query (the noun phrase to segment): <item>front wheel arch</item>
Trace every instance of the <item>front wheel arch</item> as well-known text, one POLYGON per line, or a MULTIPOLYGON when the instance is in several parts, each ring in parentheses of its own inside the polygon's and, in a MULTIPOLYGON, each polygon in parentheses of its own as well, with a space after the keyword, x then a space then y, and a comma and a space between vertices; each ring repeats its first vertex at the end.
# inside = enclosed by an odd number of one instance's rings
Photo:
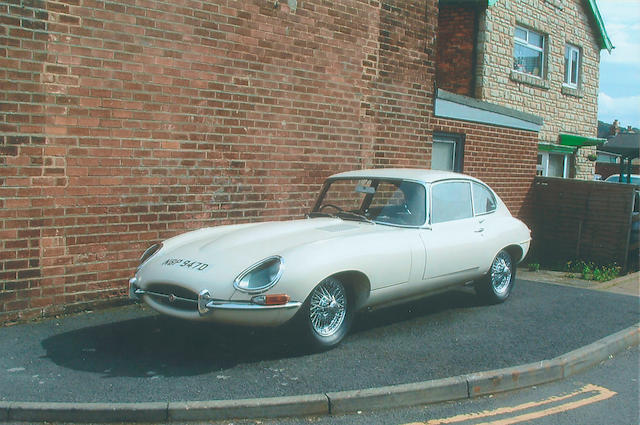
POLYGON ((361 309, 365 305, 369 298, 370 292, 370 280, 363 272, 353 270, 336 273, 328 277, 336 278, 341 281, 345 286, 353 301, 353 306, 356 311, 361 309))

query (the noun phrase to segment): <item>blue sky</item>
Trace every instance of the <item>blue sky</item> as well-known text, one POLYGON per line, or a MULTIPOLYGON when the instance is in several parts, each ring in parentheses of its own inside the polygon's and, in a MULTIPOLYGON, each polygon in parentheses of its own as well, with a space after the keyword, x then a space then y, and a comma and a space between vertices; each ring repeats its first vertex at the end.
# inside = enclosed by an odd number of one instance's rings
POLYGON ((631 125, 640 129, 640 0, 597 0, 598 7, 605 23, 606 30, 615 48, 610 54, 605 50, 601 51, 600 72, 600 81, 598 107, 598 119, 611 124, 615 118, 619 120, 621 125, 625 127, 631 125))

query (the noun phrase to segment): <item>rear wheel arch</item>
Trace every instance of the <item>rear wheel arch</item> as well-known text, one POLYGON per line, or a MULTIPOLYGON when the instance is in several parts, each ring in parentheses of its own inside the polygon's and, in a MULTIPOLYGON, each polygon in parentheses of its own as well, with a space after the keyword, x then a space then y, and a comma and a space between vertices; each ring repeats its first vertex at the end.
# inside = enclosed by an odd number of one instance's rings
POLYGON ((508 252, 512 259, 514 263, 514 265, 520 263, 523 259, 523 255, 524 253, 522 248, 518 245, 511 245, 509 246, 504 248, 504 250, 508 252))

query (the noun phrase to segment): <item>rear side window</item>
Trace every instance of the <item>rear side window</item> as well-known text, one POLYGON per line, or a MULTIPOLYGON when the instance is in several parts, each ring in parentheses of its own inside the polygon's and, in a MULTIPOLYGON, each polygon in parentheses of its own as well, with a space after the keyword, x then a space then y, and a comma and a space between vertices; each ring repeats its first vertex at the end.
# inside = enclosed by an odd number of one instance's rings
POLYGON ((431 221, 433 224, 473 217, 471 190, 471 185, 467 182, 455 182, 446 182, 435 184, 432 188, 432 216, 431 221))
POLYGON ((476 182, 472 183, 474 211, 476 215, 488 214, 496 210, 496 200, 494 195, 488 188, 476 182))

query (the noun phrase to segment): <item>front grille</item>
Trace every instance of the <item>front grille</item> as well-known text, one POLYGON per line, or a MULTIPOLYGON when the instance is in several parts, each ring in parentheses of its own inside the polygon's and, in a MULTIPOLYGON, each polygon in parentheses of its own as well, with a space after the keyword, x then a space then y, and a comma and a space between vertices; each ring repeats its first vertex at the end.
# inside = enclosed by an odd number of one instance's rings
POLYGON ((146 290, 146 294, 151 297, 157 302, 170 308, 185 311, 197 311, 198 299, 198 294, 186 288, 179 286, 170 284, 156 283, 148 286, 146 290))

